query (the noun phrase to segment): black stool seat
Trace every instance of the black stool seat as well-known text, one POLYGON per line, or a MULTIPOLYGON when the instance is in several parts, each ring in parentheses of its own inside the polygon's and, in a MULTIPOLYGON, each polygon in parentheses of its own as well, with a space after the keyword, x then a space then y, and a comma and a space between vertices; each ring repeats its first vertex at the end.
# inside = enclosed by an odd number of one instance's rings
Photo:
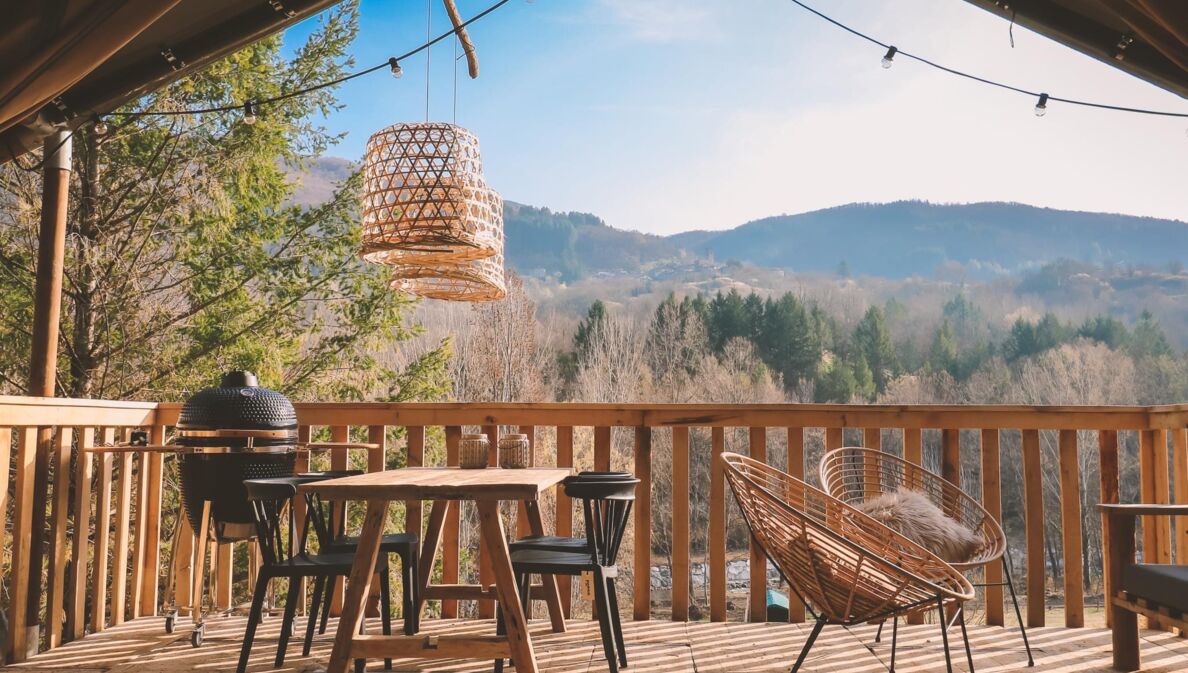
POLYGON ((508 543, 509 551, 514 552, 524 550, 541 550, 566 552, 583 551, 589 554, 588 541, 584 538, 578 538, 548 535, 530 535, 508 543))
POLYGON ((602 566, 596 563, 589 552, 568 552, 534 549, 515 551, 511 555, 513 566, 518 573, 573 575, 602 566))
MULTIPOLYGON (((380 549, 381 553, 401 553, 411 545, 419 545, 419 538, 416 534, 406 533, 384 534, 381 540, 380 549)), ((351 553, 357 548, 358 538, 353 536, 336 538, 329 546, 330 553, 336 553, 340 548, 351 553)))
MULTIPOLYGON (((269 572, 275 576, 285 576, 286 570, 291 570, 294 576, 312 577, 316 571, 321 571, 326 574, 349 575, 354 559, 354 553, 341 553, 311 554, 305 553, 281 561, 270 567, 269 572)), ((386 571, 388 567, 387 558, 382 556, 377 559, 376 571, 386 571)))

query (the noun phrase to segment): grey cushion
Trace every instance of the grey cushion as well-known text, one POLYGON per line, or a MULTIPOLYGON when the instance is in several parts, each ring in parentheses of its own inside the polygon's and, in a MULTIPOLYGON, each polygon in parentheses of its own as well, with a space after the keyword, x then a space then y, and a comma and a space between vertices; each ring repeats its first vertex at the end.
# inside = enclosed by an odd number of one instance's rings
POLYGON ((1132 595, 1143 598, 1162 606, 1188 612, 1188 566, 1156 564, 1135 564, 1124 567, 1122 579, 1122 589, 1132 595))

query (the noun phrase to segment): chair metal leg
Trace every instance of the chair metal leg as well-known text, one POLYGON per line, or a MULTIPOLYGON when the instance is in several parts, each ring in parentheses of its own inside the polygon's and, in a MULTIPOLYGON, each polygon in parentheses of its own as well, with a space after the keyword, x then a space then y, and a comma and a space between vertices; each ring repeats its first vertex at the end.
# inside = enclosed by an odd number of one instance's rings
MULTIPOLYGON (((391 601, 389 568, 384 568, 380 573, 380 606, 382 633, 387 636, 392 634, 391 611, 391 601)), ((392 666, 392 662, 391 658, 384 658, 384 670, 391 670, 392 666)))
POLYGON ((958 617, 968 663, 970 673, 974 673, 974 666, 972 656, 964 615, 964 603, 958 610, 958 617))
POLYGON ((1034 661, 1027 634, 1024 620, 1022 616, 1010 571, 1010 558, 1008 553, 1004 558, 1002 564, 1004 571, 1006 585, 1010 593, 1015 613, 1018 621, 1028 660, 1028 667, 1034 667, 1034 661))
POLYGON ((938 621, 942 636, 946 665, 946 669, 947 673, 953 673, 952 665, 949 647, 947 621, 944 606, 944 600, 942 596, 937 596, 938 621))
POLYGON ((323 590, 328 579, 324 577, 317 577, 314 582, 312 598, 310 605, 306 631, 302 652, 302 657, 308 657, 310 654, 312 643, 316 628, 323 590))
POLYGON ((892 640, 889 673, 894 673, 897 643, 897 631, 898 619, 896 615, 891 618, 893 623, 892 632, 892 640))
POLYGON ((807 640, 799 656, 791 670, 791 673, 797 673, 803 664, 816 639, 827 621, 823 618, 818 618, 815 623, 814 627, 807 640))
POLYGON ((300 579, 295 577, 290 577, 283 620, 280 633, 275 663, 276 668, 283 666, 287 647, 290 637, 298 603, 301 584, 300 579))
POLYGON ((327 628, 328 618, 334 593, 334 588, 337 578, 333 577, 328 577, 326 581, 326 586, 324 590, 323 599, 322 611, 320 619, 319 634, 324 634, 327 628))
POLYGON ((610 621, 610 605, 607 595, 608 589, 605 578, 600 568, 594 571, 595 577, 594 585, 595 593, 595 603, 598 609, 598 618, 604 651, 610 673, 618 673, 618 659, 615 650, 614 638, 610 621))
POLYGON ((881 643, 881 636, 885 622, 887 620, 882 620, 879 624, 874 640, 875 643, 881 643))
POLYGON ((531 574, 525 573, 517 576, 518 584, 518 590, 526 621, 531 621, 532 617, 531 596, 531 574))
POLYGON ((401 555, 402 582, 403 586, 402 609, 405 635, 414 635, 417 631, 415 614, 416 608, 415 567, 415 555, 408 554, 406 549, 406 553, 401 555))
POLYGON ((247 626, 245 631, 243 643, 237 668, 237 673, 245 673, 250 655, 255 633, 260 622, 264 599, 267 592, 268 578, 262 574, 258 576, 255 588, 247 626))
POLYGON ((619 664, 624 667, 628 665, 624 638, 622 629, 621 620, 617 598, 617 591, 613 578, 607 578, 608 594, 611 610, 610 612, 612 627, 619 655, 619 664))

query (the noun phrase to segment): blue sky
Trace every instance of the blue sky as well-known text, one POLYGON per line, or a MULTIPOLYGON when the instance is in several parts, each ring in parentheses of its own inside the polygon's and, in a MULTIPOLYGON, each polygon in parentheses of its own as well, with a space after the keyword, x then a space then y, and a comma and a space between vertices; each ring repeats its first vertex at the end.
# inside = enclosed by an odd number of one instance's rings
MULTIPOLYGON (((1045 118, 1035 118, 1029 98, 963 81, 900 58, 889 71, 879 67, 883 50, 850 36, 784 0, 515 0, 471 27, 482 70, 473 82, 458 63, 457 122, 480 136, 487 179, 506 199, 562 210, 592 211, 613 226, 657 233, 728 228, 765 215, 801 212, 851 202, 919 198, 942 202, 1005 200, 1053 207, 1188 219, 1188 121, 1051 105, 1045 118)), ((960 69, 1055 95, 1188 112, 1188 102, 1017 26, 1011 48, 1007 23, 961 0, 816 0, 816 8, 892 44, 960 69)), ((410 58, 399 81, 382 72, 346 84, 338 92, 346 107, 325 122, 329 129, 349 134, 330 154, 358 160, 368 134, 389 124, 425 118, 425 60, 410 58)), ((369 65, 416 46, 426 38, 426 3, 422 0, 363 0, 360 35, 352 50, 360 64, 369 65)), ((453 45, 446 40, 432 51, 430 117, 449 122, 453 117, 453 45)), ((431 0, 434 35, 449 27, 440 0, 431 0)), ((480 12, 493 0, 457 0, 464 17, 480 12)), ((285 41, 294 45, 310 31, 314 18, 290 30, 285 41)))

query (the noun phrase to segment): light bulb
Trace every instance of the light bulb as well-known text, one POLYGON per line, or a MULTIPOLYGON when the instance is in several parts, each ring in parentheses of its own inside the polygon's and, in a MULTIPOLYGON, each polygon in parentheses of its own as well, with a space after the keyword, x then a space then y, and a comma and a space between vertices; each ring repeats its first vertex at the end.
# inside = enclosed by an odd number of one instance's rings
POLYGON ((392 76, 397 79, 401 78, 403 74, 403 70, 398 61, 394 57, 389 59, 389 63, 392 76))
POLYGON ((1047 109, 1046 105, 1049 97, 1047 93, 1042 93, 1039 97, 1038 101, 1034 109, 1035 115, 1038 117, 1043 117, 1046 113, 1047 109))
POLYGON ((108 134, 108 126, 102 118, 97 116, 92 127, 92 131, 98 136, 102 136, 108 134))
POLYGON ((251 102, 247 102, 244 106, 243 122, 248 125, 255 125, 257 118, 251 102))
POLYGON ((891 68, 893 64, 893 59, 897 51, 897 47, 891 46, 886 53, 881 62, 882 68, 887 69, 891 68))

